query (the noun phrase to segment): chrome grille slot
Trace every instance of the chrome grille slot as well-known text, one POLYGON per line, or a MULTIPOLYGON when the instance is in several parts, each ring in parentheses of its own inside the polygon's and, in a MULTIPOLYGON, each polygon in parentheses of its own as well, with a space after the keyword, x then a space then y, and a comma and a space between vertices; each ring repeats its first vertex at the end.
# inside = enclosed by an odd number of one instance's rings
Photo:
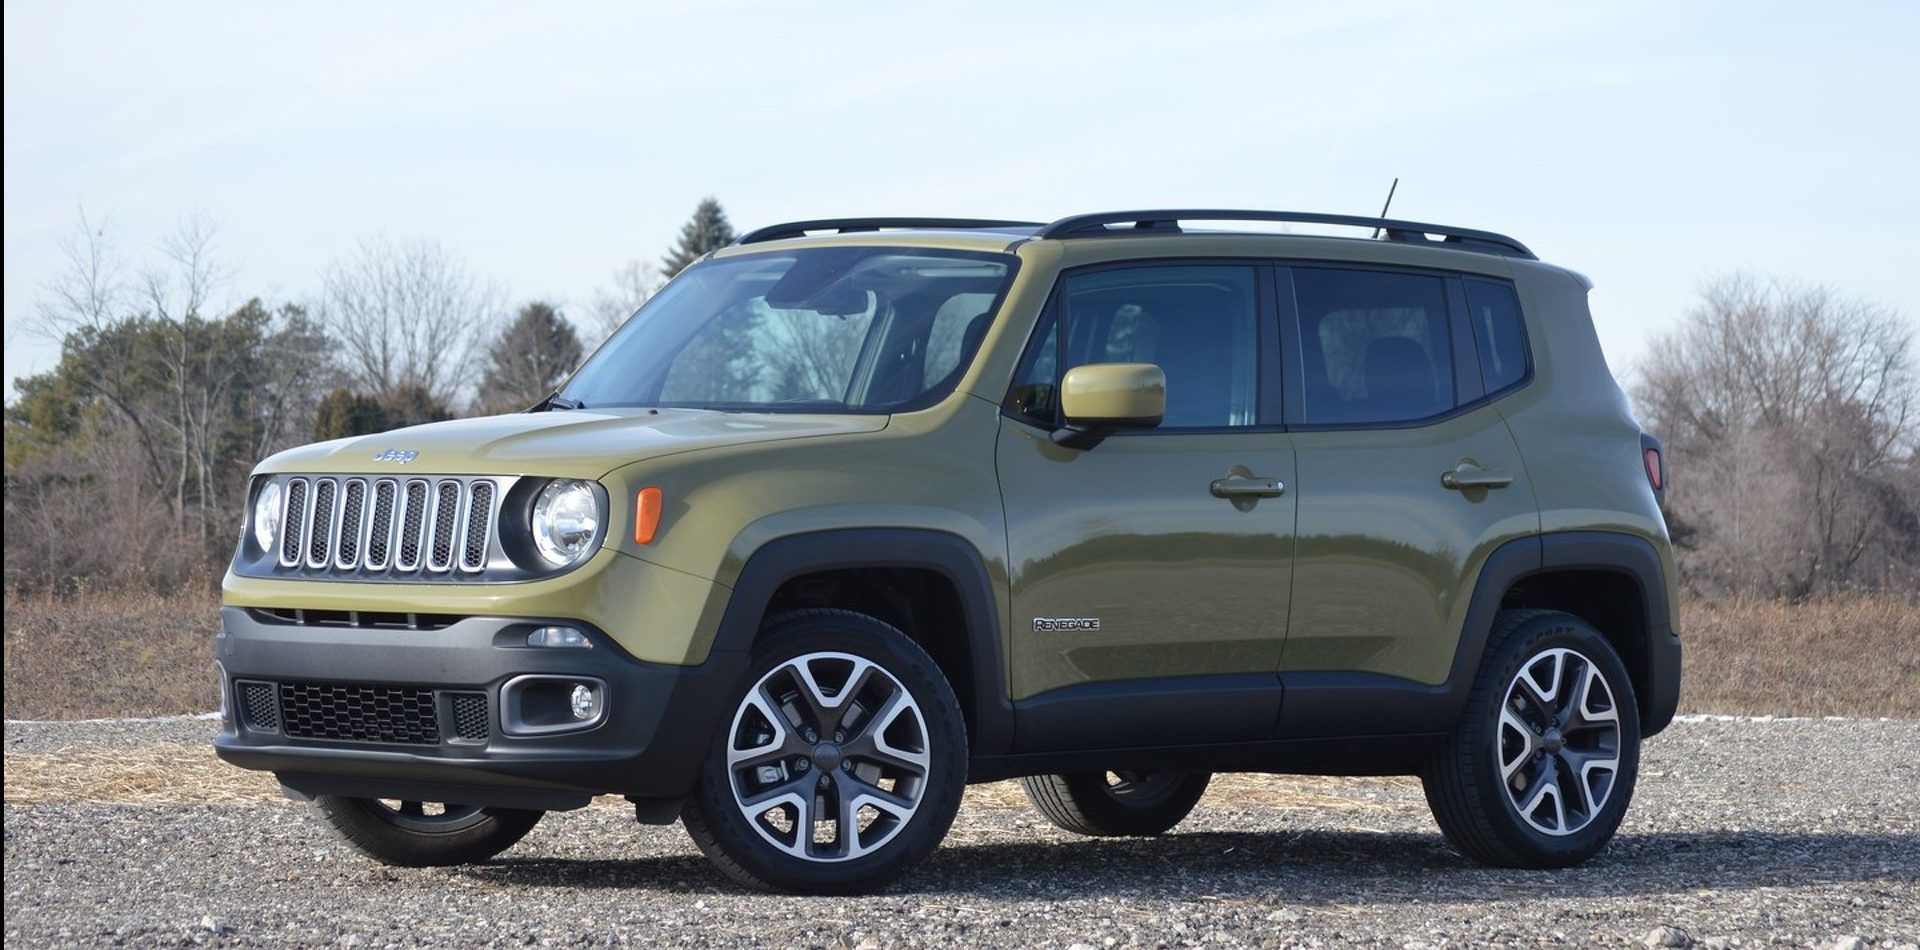
POLYGON ((402 513, 395 565, 396 570, 411 571, 419 568, 424 534, 426 527, 428 508, 427 504, 429 492, 427 483, 422 480, 411 480, 406 483, 402 498, 402 513))
POLYGON ((307 567, 317 569, 329 566, 333 540, 338 529, 336 510, 337 480, 330 478, 315 479, 308 519, 307 567))
POLYGON ((286 505, 283 532, 273 562, 278 572, 302 576, 329 575, 353 579, 444 580, 473 578, 509 562, 500 552, 497 522, 507 490, 516 480, 512 477, 441 476, 406 478, 371 475, 294 475, 280 477, 286 505))
POLYGON ((427 570, 434 572, 443 572, 452 568, 455 547, 461 527, 462 501, 459 483, 441 480, 435 487, 433 515, 431 521, 431 544, 428 555, 427 570))
POLYGON ((383 570, 388 567, 392 549, 398 488, 397 483, 390 479, 382 479, 374 483, 369 517, 364 565, 368 570, 383 570))
POLYGON ((352 570, 359 567, 362 554, 366 546, 366 530, 368 522, 365 507, 367 499, 367 483, 362 479, 355 478, 347 481, 342 491, 340 524, 336 545, 335 566, 342 570, 352 570))
POLYGON ((293 478, 285 486, 285 509, 282 513, 281 523, 283 532, 278 561, 282 567, 295 567, 300 565, 309 497, 309 482, 303 478, 293 478))
POLYGON ((493 514, 494 484, 488 481, 477 481, 471 484, 468 499, 468 514, 465 520, 465 533, 461 561, 462 570, 479 571, 485 567, 488 548, 491 538, 491 529, 495 521, 493 514))

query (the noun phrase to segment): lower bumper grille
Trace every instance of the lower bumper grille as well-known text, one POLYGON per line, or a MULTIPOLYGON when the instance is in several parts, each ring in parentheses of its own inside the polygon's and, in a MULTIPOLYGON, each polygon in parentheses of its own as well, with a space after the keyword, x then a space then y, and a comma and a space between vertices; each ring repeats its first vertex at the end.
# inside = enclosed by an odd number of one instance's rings
POLYGON ((490 734, 489 702, 486 693, 454 690, 438 691, 429 687, 297 682, 244 682, 237 684, 237 702, 243 723, 251 730, 282 733, 291 738, 343 742, 435 746, 447 740, 484 742, 490 734), (443 730, 443 722, 452 724, 451 732, 443 730))

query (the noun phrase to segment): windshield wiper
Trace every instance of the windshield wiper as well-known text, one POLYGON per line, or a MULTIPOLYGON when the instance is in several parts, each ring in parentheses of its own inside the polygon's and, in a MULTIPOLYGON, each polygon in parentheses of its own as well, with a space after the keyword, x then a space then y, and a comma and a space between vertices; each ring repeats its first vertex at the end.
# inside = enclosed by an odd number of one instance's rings
POLYGON ((585 408, 585 402, 560 395, 557 390, 526 411, 532 412, 564 410, 575 410, 585 408))

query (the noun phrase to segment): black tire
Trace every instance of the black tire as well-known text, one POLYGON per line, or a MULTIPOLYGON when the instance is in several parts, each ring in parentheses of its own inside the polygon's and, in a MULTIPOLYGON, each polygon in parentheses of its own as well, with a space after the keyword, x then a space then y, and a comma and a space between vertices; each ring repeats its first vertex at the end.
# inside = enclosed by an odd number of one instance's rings
POLYGON ((872 617, 844 610, 812 609, 773 617, 759 636, 750 673, 738 687, 681 817, 696 845, 727 875, 752 887, 808 894, 846 894, 872 891, 898 878, 938 846, 956 815, 965 783, 968 759, 966 727, 954 692, 932 658, 900 631, 872 617), (840 814, 848 801, 858 808, 851 837, 843 837, 835 818, 831 843, 800 839, 799 826, 815 814, 840 814), (917 802, 905 818, 875 809, 862 826, 860 803, 882 788, 898 802, 917 802), (785 732, 748 704, 764 680, 777 698, 785 732), (839 656, 857 658, 886 673, 855 684, 862 668, 848 665, 844 680, 830 687, 839 656), (830 722, 845 725, 845 742, 820 734, 818 745, 804 738, 806 728, 823 727, 833 709, 839 712, 830 722), (831 709, 803 696, 794 663, 807 667, 831 709), (919 725, 905 716, 880 722, 903 688, 919 725), (881 756, 875 738, 925 761, 913 767, 881 756), (750 764, 728 767, 729 751, 749 753, 758 748, 769 749, 750 764), (743 800, 769 800, 752 818, 736 796, 736 780, 743 800), (793 796, 793 804, 781 804, 782 789, 793 796))
POLYGON ((1514 610, 1497 615, 1483 662, 1458 727, 1422 777, 1428 803, 1445 837, 1466 856, 1491 865, 1537 869, 1569 867, 1581 863, 1604 848, 1618 828, 1631 799, 1637 774, 1640 737, 1636 695, 1624 664, 1605 637, 1580 617, 1551 610, 1514 610), (1553 708, 1558 701, 1582 704, 1603 714, 1596 717, 1553 708), (1604 682, 1605 696, 1586 682, 1581 660, 1604 682), (1555 701, 1537 701, 1543 676, 1552 680, 1555 701), (1610 771, 1580 764, 1610 758, 1616 763, 1610 771), (1505 765, 1515 766, 1510 781, 1501 775, 1505 765), (1529 685, 1519 681, 1523 669, 1529 670, 1529 685), (1516 721, 1503 726, 1505 713, 1512 712, 1516 721))
POLYGON ((357 850, 385 864, 408 867, 452 866, 486 861, 518 842, 538 823, 544 812, 445 805, 436 813, 424 803, 407 802, 390 805, 382 800, 319 795, 313 803, 320 816, 357 850))
POLYGON ((1065 830, 1088 836, 1158 836, 1172 829, 1190 813, 1205 792, 1212 773, 1142 772, 1121 771, 1030 776, 1021 779, 1022 786, 1037 809, 1052 823, 1065 830))

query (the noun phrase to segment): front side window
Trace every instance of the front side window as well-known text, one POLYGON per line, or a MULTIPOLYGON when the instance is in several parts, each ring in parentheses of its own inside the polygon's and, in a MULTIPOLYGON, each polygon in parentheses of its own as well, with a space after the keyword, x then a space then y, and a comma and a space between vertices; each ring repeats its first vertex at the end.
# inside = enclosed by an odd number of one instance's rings
POLYGON ((1258 312, 1255 268, 1243 266, 1147 266, 1107 269, 1071 275, 1064 280, 1052 312, 1042 324, 1016 378, 1009 405, 1015 413, 1044 424, 1058 423, 1057 386, 1066 369, 1093 363, 1154 363, 1167 377, 1167 407, 1161 430, 1249 426, 1257 423, 1259 377, 1258 312), (1062 319, 1067 330, 1064 345, 1058 329, 1062 319))
POLYGON ((1300 354, 1304 384, 1302 421, 1309 424, 1371 424, 1413 421, 1446 412, 1454 406, 1453 360, 1444 280, 1424 275, 1324 268, 1294 268, 1292 272, 1299 326, 1300 354))
POLYGON ((951 391, 976 352, 1014 270, 1007 255, 863 247, 822 247, 718 259, 689 268, 646 304, 568 383, 560 395, 586 406, 673 406, 737 411, 890 412, 926 407, 951 391))

